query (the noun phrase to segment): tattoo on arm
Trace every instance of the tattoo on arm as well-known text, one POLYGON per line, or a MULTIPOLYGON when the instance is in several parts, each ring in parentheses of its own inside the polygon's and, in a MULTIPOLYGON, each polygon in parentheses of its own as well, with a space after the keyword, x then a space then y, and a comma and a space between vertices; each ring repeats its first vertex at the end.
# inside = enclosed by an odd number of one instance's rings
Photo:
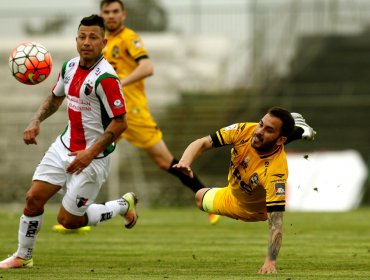
POLYGON ((270 212, 272 213, 268 213, 268 219, 270 234, 269 232, 268 253, 268 257, 272 260, 276 260, 279 253, 282 242, 283 230, 282 231, 283 216, 283 212, 270 212))
POLYGON ((54 97, 52 93, 51 95, 49 95, 41 105, 34 118, 35 120, 39 120, 40 122, 46 119, 58 110, 64 99, 65 98, 58 97, 54 97))

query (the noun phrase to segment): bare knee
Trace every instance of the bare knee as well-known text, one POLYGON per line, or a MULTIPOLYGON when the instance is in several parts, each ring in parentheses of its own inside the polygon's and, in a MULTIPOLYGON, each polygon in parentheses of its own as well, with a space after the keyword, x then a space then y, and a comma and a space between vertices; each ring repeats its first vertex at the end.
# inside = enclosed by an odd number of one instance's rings
POLYGON ((195 195, 196 206, 201 210, 205 210, 203 208, 203 200, 204 194, 210 189, 208 188, 203 188, 199 190, 198 190, 195 195))
POLYGON ((86 225, 86 220, 85 216, 76 216, 69 213, 62 207, 59 212, 57 219, 59 224, 61 224, 64 228, 69 229, 76 229, 82 227, 86 225))
POLYGON ((46 202, 44 199, 42 195, 35 191, 33 191, 32 189, 28 191, 26 195, 26 208, 31 211, 38 212, 44 211, 43 210, 46 202))

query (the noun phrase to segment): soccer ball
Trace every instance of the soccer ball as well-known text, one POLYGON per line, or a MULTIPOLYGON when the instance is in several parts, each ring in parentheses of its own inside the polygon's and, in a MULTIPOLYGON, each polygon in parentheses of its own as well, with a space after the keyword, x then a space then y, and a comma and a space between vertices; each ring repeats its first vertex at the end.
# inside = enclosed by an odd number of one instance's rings
POLYGON ((22 83, 29 85, 37 84, 45 80, 49 75, 52 69, 52 60, 51 56, 49 52, 45 47, 38 43, 32 42, 22 42, 11 51, 9 58, 9 66, 12 74, 16 79, 22 83))

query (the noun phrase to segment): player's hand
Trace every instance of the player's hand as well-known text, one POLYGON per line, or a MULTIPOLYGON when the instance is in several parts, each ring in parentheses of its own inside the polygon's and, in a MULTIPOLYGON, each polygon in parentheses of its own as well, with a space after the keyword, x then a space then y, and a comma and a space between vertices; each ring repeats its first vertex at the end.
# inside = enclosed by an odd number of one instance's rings
POLYGON ((276 261, 272 261, 267 259, 265 259, 265 261, 263 265, 259 270, 258 273, 261 274, 273 274, 277 273, 276 268, 276 261))
POLYGON ((30 145, 28 144, 33 144, 37 145, 36 137, 37 137, 40 131, 40 122, 36 120, 32 120, 24 131, 23 134, 23 139, 25 144, 30 145))
POLYGON ((75 156, 75 158, 69 165, 66 169, 67 173, 72 173, 70 174, 76 173, 76 175, 80 174, 92 161, 95 158, 89 150, 81 150, 83 151, 72 152, 67 155, 71 156, 75 156))
POLYGON ((180 162, 178 163, 173 165, 172 167, 181 171, 185 174, 189 176, 191 178, 193 178, 193 172, 190 166, 184 162, 180 160, 180 162))

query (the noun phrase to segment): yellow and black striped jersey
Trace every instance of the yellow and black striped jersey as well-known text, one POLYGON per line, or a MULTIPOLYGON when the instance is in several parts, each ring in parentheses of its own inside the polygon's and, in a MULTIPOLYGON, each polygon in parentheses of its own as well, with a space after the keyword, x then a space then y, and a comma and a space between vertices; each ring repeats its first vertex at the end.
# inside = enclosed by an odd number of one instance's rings
POLYGON ((285 189, 287 182, 288 172, 287 161, 284 146, 282 146, 270 154, 261 156, 257 152, 251 145, 251 141, 252 135, 258 123, 237 123, 221 129, 211 135, 214 147, 219 147, 227 145, 233 145, 231 152, 231 159, 228 177, 228 185, 231 189, 233 196, 237 198, 241 207, 256 212, 262 209, 267 209, 268 212, 285 210, 285 189))
MULTIPOLYGON (((107 37, 107 44, 103 51, 104 56, 114 68, 119 78, 121 79, 129 75, 137 67, 138 63, 141 59, 148 58, 148 54, 139 35, 129 28, 125 27, 117 34, 113 34, 107 37)), ((145 91, 144 80, 140 80, 123 88, 128 111, 138 108, 147 108, 147 99, 145 95, 145 91)))

